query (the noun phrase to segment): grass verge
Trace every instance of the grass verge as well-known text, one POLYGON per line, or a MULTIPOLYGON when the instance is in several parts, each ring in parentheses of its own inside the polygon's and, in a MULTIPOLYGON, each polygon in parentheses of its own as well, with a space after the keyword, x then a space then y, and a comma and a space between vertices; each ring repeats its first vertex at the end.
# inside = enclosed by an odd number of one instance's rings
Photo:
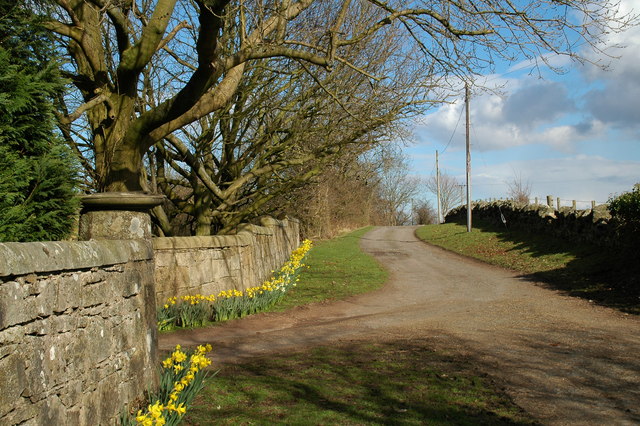
POLYGON ((192 425, 249 425, 296 424, 355 425, 376 424, 421 425, 534 424, 533 420, 513 403, 485 376, 476 374, 469 365, 446 354, 434 351, 425 340, 403 340, 388 342, 360 343, 329 347, 325 346, 275 357, 257 359, 241 364, 225 366, 198 396, 185 421, 192 425))
POLYGON ((322 301, 343 299, 353 295, 365 293, 381 287, 387 279, 387 272, 379 265, 375 259, 361 250, 359 244, 360 238, 372 228, 366 227, 330 240, 316 242, 304 261, 307 266, 300 273, 300 280, 295 288, 290 289, 287 295, 270 311, 283 311, 293 307, 322 301))
POLYGON ((592 245, 575 243, 546 235, 506 229, 477 220, 471 233, 466 232, 466 225, 451 223, 439 225, 430 225, 419 228, 416 233, 419 238, 449 250, 493 264, 520 272, 526 277, 546 283, 549 287, 563 291, 570 295, 583 298, 633 314, 640 314, 640 263, 629 253, 619 252, 592 245))
MULTIPOLYGON (((534 424, 533 420, 510 400, 486 375, 479 374, 464 360, 447 353, 434 351, 425 338, 383 342, 352 342, 348 344, 324 346, 223 366, 213 380, 208 381, 185 418, 185 423, 192 425, 260 425, 283 424, 305 425, 312 424, 350 425, 376 424, 428 425, 474 425, 478 424, 509 425, 534 424)), ((375 260, 360 250, 359 240, 370 228, 365 228, 332 240, 317 243, 304 262, 311 267, 303 272, 299 285, 288 294, 275 309, 282 310, 290 307, 332 299, 339 299, 379 288, 387 278, 387 273, 375 260)))
MULTIPOLYGON (((373 227, 365 227, 332 239, 314 243, 313 247, 306 255, 302 261, 304 265, 299 273, 299 280, 294 286, 287 285, 286 294, 273 305, 259 312, 281 312, 297 306, 326 301, 344 299, 353 295, 365 293, 381 287, 387 280, 387 271, 371 256, 363 252, 359 245, 360 238, 373 227)), ((202 310, 194 324, 184 326, 179 328, 186 329, 218 326, 222 321, 212 321, 206 317, 207 311, 207 305, 201 303, 191 306, 186 302, 186 306, 192 310, 202 310)), ((173 308, 170 301, 160 311, 165 317, 174 318, 178 315, 168 311, 173 308)), ((160 332, 171 332, 178 329, 171 324, 160 327, 160 332)), ((233 298, 225 301, 234 302, 233 298)), ((176 303, 175 297, 172 303, 176 303)), ((196 301, 200 300, 195 296, 196 301)))

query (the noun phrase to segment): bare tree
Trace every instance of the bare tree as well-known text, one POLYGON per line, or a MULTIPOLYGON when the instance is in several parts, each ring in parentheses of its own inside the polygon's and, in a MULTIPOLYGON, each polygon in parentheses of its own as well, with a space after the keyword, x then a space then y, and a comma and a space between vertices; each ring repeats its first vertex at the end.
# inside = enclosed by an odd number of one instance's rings
MULTIPOLYGON (((143 188, 143 157, 151 147, 181 129, 226 106, 235 96, 248 68, 256 61, 268 58, 279 58, 272 66, 284 71, 293 63, 303 64, 318 73, 331 71, 339 62, 368 77, 372 85, 394 77, 394 71, 387 67, 382 74, 370 72, 366 58, 351 62, 346 52, 366 42, 387 40, 390 33, 398 33, 406 42, 403 46, 417 46, 424 55, 415 64, 427 63, 421 82, 431 82, 434 76, 458 75, 462 77, 491 68, 498 59, 512 61, 522 57, 545 62, 549 52, 580 58, 575 48, 586 43, 597 49, 598 43, 612 31, 619 31, 632 23, 632 18, 618 15, 615 1, 589 0, 562 1, 552 0, 533 0, 525 2, 468 1, 338 0, 158 0, 151 2, 131 0, 50 0, 33 0, 38 4, 33 9, 45 15, 47 28, 59 35, 61 49, 66 51, 69 61, 66 70, 75 90, 59 109, 62 132, 81 154, 97 189, 103 191, 139 190, 143 188), (159 104, 148 103, 145 98, 150 88, 161 94, 159 104)), ((211 193, 222 202, 224 189, 210 184, 211 193)), ((408 52, 401 47, 398 56, 408 52)))
POLYGON ((401 47, 399 38, 390 36, 383 42, 361 43, 343 54, 354 62, 361 61, 366 57, 371 72, 378 71, 393 62, 396 67, 395 77, 372 85, 365 75, 343 64, 337 64, 331 73, 318 74, 302 63, 291 63, 284 73, 282 69, 276 71, 272 60, 257 61, 245 69, 245 76, 232 100, 223 108, 171 135, 156 145, 155 166, 158 186, 180 211, 193 217, 196 235, 207 235, 211 232, 228 232, 238 224, 269 210, 270 201, 283 193, 304 185, 327 168, 331 162, 344 162, 339 159, 357 159, 358 155, 397 138, 402 127, 400 120, 423 110, 425 106, 423 88, 415 84, 416 70, 388 57, 401 47), (178 179, 167 179, 166 165, 179 175, 178 179), (174 191, 174 187, 188 187, 192 190, 187 194, 174 191))
POLYGON ((516 202, 524 204, 528 204, 530 200, 531 194, 532 189, 531 184, 528 180, 523 181, 521 174, 514 173, 513 179, 509 182, 507 182, 508 187, 508 191, 507 193, 509 198, 516 202))
MULTIPOLYGON (((463 203, 463 191, 464 185, 454 177, 445 173, 441 173, 440 178, 440 203, 443 217, 445 217, 448 212, 455 207, 463 203)), ((436 177, 432 176, 427 180, 426 185, 427 189, 433 194, 437 196, 437 184, 436 177)))
POLYGON ((410 206, 420 190, 420 179, 409 174, 410 173, 407 157, 396 151, 386 151, 383 156, 378 174, 378 208, 381 214, 382 225, 394 226, 407 224, 410 220, 410 206))
POLYGON ((298 218, 301 223, 301 229, 304 234, 316 238, 328 238, 346 230, 351 230, 378 222, 377 209, 379 204, 377 183, 377 172, 374 164, 363 161, 355 156, 349 156, 327 164, 319 175, 306 185, 290 191, 283 192, 268 203, 269 213, 276 216, 286 215, 298 218))
POLYGON ((437 213, 430 201, 426 200, 419 200, 414 204, 412 209, 413 219, 413 223, 419 225, 433 224, 437 223, 437 213))

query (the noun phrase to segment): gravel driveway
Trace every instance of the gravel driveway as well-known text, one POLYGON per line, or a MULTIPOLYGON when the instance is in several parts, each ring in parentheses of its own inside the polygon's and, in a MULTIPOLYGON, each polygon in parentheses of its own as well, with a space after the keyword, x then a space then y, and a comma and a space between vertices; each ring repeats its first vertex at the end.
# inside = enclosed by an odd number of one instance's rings
POLYGON ((255 356, 283 352, 291 349, 340 341, 421 337, 430 339, 434 347, 446 350, 456 357, 462 357, 503 384, 516 403, 545 424, 606 425, 640 425, 640 319, 551 291, 519 277, 516 273, 471 260, 423 243, 414 236, 415 227, 379 227, 366 234, 361 242, 362 248, 381 262, 390 272, 389 282, 380 290, 343 301, 302 307, 283 313, 259 314, 211 328, 177 332, 160 335, 160 349, 167 352, 178 343, 187 346, 203 343, 213 343, 216 363, 238 361, 255 356))

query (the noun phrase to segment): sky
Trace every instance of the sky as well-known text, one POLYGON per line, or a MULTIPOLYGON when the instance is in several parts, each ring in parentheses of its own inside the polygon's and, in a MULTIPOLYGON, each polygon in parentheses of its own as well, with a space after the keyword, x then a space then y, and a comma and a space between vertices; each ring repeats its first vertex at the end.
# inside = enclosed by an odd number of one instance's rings
MULTIPOLYGON (((521 63, 503 67, 493 74, 480 77, 487 87, 500 87, 499 93, 473 90, 470 101, 471 179, 472 200, 508 198, 508 183, 518 180, 531 186, 531 198, 537 197, 543 201, 550 195, 561 198, 561 205, 571 205, 572 200, 577 200, 579 208, 587 208, 593 199, 598 204, 605 203, 610 197, 632 189, 635 183, 640 183, 640 26, 616 36, 610 41, 625 44, 624 49, 612 51, 618 58, 610 60, 610 67, 606 71, 592 65, 582 65, 563 58, 550 58, 552 62, 565 68, 567 73, 558 74, 549 69, 541 69, 541 76, 531 72, 531 64, 521 63)), ((435 150, 439 151, 440 171, 456 178, 462 185, 465 181, 465 131, 464 98, 445 105, 416 121, 413 130, 415 142, 405 148, 415 175, 427 178, 435 174, 435 150)), ((640 12, 640 0, 622 0, 623 9, 640 12)), ((435 205, 435 197, 425 189, 423 196, 435 205)))

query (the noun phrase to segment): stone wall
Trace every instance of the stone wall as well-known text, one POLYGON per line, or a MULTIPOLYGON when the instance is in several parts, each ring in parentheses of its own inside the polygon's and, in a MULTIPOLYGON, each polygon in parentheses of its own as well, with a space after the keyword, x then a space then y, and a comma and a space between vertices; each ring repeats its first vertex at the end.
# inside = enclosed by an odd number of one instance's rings
MULTIPOLYGON (((569 207, 562 207, 558 210, 543 204, 523 204, 500 200, 491 202, 473 202, 472 207, 472 219, 479 219, 501 226, 505 226, 504 219, 507 228, 541 233, 577 242, 585 242, 609 246, 615 246, 618 242, 615 230, 615 226, 611 221, 611 216, 606 205, 597 205, 595 209, 581 210, 575 210, 569 207)), ((466 206, 461 206, 449 212, 446 218, 446 222, 456 222, 466 224, 466 206)))
POLYGON ((0 243, 0 425, 83 425, 114 424, 125 404, 143 396, 144 391, 157 381, 157 348, 152 249, 150 242, 144 240, 23 243, 0 243))
POLYGON ((0 244, 0 389, 0 425, 82 425, 115 424, 125 405, 140 399, 148 389, 157 383, 158 354, 157 349, 156 303, 170 296, 196 293, 209 294, 232 288, 242 289, 259 284, 284 263, 299 244, 299 225, 297 221, 264 218, 260 226, 244 224, 236 235, 204 237, 159 238, 152 240, 105 240, 74 242, 14 243, 0 244))
POLYGON ((176 237, 154 238, 153 243, 155 262, 155 276, 157 300, 161 303, 169 297, 198 294, 218 294, 221 290, 234 289, 242 290, 259 284, 271 276, 272 271, 278 269, 289 257, 293 249, 299 246, 299 224, 297 220, 287 219, 281 221, 270 218, 262 218, 261 226, 251 225, 241 225, 236 235, 197 237, 176 237))

